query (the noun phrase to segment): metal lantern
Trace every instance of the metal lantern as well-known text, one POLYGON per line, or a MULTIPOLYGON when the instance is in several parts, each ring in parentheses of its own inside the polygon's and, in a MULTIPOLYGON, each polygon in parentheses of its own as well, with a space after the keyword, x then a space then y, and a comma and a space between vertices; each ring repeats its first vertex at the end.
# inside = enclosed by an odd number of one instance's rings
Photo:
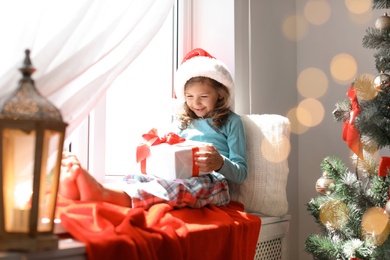
POLYGON ((0 232, 0 251, 12 250, 21 251, 37 251, 58 248, 58 237, 53 233, 56 202, 59 180, 64 137, 67 124, 63 122, 62 117, 58 109, 39 93, 35 87, 34 82, 31 78, 31 74, 35 71, 31 63, 29 50, 26 50, 24 62, 20 70, 22 74, 18 87, 13 93, 0 101, 0 232))

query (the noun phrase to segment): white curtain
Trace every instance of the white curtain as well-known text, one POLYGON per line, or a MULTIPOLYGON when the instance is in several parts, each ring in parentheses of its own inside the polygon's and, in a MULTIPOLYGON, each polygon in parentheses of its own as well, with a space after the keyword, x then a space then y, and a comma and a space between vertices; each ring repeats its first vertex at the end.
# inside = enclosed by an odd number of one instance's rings
POLYGON ((18 69, 22 64, 25 49, 30 49, 32 62, 37 71, 32 76, 39 91, 61 110, 64 121, 68 123, 67 134, 69 136, 94 107, 99 99, 122 71, 126 69, 129 65, 147 45, 158 31, 165 20, 173 5, 173 0, 32 0, 14 0, 10 1, 0 0, 0 99, 15 89, 20 76, 18 69))

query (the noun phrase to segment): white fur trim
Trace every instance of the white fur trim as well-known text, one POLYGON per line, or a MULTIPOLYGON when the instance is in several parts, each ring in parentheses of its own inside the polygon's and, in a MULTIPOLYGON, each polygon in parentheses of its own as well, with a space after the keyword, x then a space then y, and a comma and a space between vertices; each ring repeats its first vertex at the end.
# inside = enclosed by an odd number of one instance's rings
POLYGON ((234 86, 234 83, 230 71, 224 63, 217 59, 212 58, 203 56, 197 56, 188 60, 181 64, 176 73, 175 80, 175 94, 178 99, 184 99, 184 87, 187 81, 192 78, 201 76, 211 78, 223 84, 232 91, 234 86))

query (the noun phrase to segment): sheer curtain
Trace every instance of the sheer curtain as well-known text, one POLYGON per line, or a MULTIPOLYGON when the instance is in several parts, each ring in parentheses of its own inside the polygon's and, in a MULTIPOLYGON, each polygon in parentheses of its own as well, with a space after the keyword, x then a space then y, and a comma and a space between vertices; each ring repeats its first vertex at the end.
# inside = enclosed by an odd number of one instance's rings
POLYGON ((33 75, 37 87, 42 94, 61 110, 64 121, 68 123, 67 134, 69 136, 95 106, 100 98, 115 80, 132 62, 148 44, 161 27, 173 5, 174 0, 69 0, 65 1, 53 0, 14 0, 0 2, 0 31, 1 37, 0 60, 0 98, 14 90, 21 75, 18 71, 24 57, 24 49, 30 49, 32 62, 37 71, 33 75))

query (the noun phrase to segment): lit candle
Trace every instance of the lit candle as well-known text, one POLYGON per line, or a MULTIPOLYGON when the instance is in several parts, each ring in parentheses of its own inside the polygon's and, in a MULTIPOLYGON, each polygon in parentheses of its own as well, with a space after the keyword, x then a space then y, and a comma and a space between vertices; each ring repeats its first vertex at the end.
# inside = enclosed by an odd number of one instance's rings
POLYGON ((12 225, 12 230, 15 232, 27 232, 29 227, 29 221, 30 213, 30 209, 26 208, 22 209, 23 208, 14 208, 13 214, 12 225))
POLYGON ((32 193, 31 189, 27 188, 25 184, 21 184, 16 186, 14 194, 14 206, 12 222, 12 230, 16 232, 27 232, 29 227, 30 209, 30 202, 32 194, 32 193))

